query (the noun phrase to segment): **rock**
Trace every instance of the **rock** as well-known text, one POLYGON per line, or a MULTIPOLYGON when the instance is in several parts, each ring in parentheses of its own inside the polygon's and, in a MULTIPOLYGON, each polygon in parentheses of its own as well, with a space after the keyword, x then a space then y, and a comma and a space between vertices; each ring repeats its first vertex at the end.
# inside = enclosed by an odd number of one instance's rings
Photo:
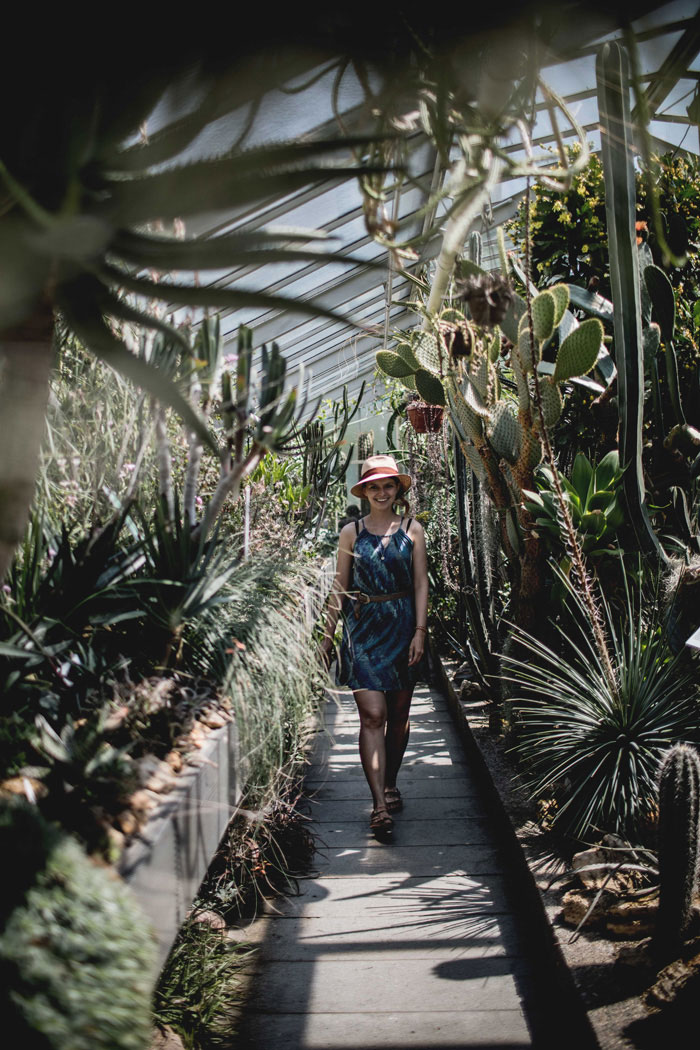
POLYGON ((116 816, 116 824, 123 834, 128 837, 133 835, 139 830, 140 824, 135 814, 130 810, 124 810, 116 816))
POLYGON ((674 1002, 687 986, 694 982, 698 982, 700 978, 700 956, 696 955, 689 960, 675 960, 660 971, 654 984, 648 991, 645 998, 648 1005, 657 1007, 674 1002))
POLYGON ((31 802, 45 797, 48 793, 48 789, 43 782, 33 777, 23 776, 17 776, 5 780, 0 783, 0 797, 9 798, 13 796, 23 796, 31 802))
POLYGON ((184 762, 182 754, 176 750, 172 750, 165 756, 165 761, 171 770, 175 773, 181 772, 184 762))
POLYGON ((179 1035, 169 1027, 167 1026, 163 1029, 158 1028, 154 1030, 153 1037, 150 1050, 185 1050, 184 1045, 179 1035))
POLYGON ((586 917, 596 894, 577 890, 569 890, 562 896, 562 919, 568 925, 577 927, 585 920, 584 926, 588 927, 601 924, 605 920, 607 909, 614 898, 609 894, 603 892, 588 917, 586 917))
POLYGON ((137 761, 139 781, 144 788, 157 793, 162 793, 170 791, 175 787, 176 779, 169 764, 152 755, 147 755, 137 761))
POLYGON ((611 906, 606 919, 606 927, 609 933, 616 937, 627 940, 637 940, 651 935, 654 930, 658 905, 658 898, 648 899, 640 900, 621 900, 611 906))
POLYGON ((225 919, 217 912, 210 910, 200 910, 192 913, 191 918, 194 923, 200 923, 209 925, 212 929, 225 930, 226 926, 225 919))
POLYGON ((133 793, 129 799, 129 805, 138 818, 145 819, 150 812, 160 804, 160 800, 156 794, 147 789, 143 788, 133 793))
POLYGON ((200 720, 207 726, 212 729, 220 728, 226 725, 231 719, 231 718, 218 711, 212 710, 205 710, 200 715, 200 720))

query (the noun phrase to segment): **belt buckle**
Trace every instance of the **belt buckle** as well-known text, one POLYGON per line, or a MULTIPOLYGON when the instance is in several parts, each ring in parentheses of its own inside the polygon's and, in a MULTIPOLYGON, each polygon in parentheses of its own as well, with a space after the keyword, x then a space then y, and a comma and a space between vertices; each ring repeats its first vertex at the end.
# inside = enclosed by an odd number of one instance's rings
POLYGON ((357 602, 361 604, 369 604, 370 600, 370 596, 363 592, 358 592, 356 598, 357 602))

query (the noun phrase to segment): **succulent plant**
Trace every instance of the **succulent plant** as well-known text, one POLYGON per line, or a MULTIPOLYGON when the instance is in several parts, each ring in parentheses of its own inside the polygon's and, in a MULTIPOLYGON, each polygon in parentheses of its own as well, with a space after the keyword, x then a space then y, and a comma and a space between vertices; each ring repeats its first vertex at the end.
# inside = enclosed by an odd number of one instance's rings
POLYGON ((75 840, 44 822, 32 806, 5 803, 0 811, 0 841, 5 856, 12 856, 10 893, 5 894, 0 937, 0 966, 3 974, 2 999, 4 1022, 21 1046, 51 1050, 144 1050, 150 1044, 151 1026, 150 996, 155 978, 155 943, 128 889, 111 872, 92 863, 75 840))
POLYGON ((659 903, 655 941, 663 953, 679 946, 689 925, 697 882, 699 822, 700 818, 700 760, 695 749, 685 744, 676 744, 664 755, 659 774, 659 812, 658 825, 659 903))

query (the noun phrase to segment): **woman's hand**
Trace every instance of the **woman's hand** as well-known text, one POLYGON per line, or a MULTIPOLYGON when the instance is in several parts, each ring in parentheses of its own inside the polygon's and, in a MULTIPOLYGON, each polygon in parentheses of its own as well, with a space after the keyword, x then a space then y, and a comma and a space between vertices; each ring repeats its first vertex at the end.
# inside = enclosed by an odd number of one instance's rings
POLYGON ((324 635, 319 647, 320 658, 323 665, 327 671, 330 667, 334 643, 333 638, 326 635, 324 635))
POLYGON ((408 665, 412 666, 418 663, 423 658, 425 643, 425 631, 420 629, 416 629, 409 647, 408 661, 408 665))

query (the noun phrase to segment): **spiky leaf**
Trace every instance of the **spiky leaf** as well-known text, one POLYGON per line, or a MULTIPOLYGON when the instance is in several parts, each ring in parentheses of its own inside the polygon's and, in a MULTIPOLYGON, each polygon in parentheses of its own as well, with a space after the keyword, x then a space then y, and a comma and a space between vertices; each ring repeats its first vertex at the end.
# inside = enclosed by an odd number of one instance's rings
POLYGON ((495 364, 499 359, 501 348, 501 335, 500 331, 497 327, 489 344, 488 355, 490 361, 495 364))
POLYGON ((547 290, 542 292, 533 299, 531 306, 533 327, 536 339, 541 342, 545 342, 551 338, 554 332, 557 303, 551 291, 547 290))
POLYGON ((416 388, 415 375, 411 374, 401 378, 401 382, 406 389, 416 392, 416 388))
POLYGON ((603 326, 597 318, 589 318, 581 323, 578 328, 571 332, 561 345, 557 355, 555 369, 552 379, 554 383, 560 383, 572 377, 586 375, 593 367, 597 359, 603 335, 603 326))
POLYGON ((424 369, 419 369, 415 374, 415 380, 417 392, 426 403, 434 405, 444 406, 446 403, 445 393, 443 385, 439 378, 431 373, 424 369))
POLYGON ((386 350, 382 350, 376 353, 376 359, 377 365, 382 372, 391 377, 400 379, 412 374, 415 370, 397 353, 386 350))

